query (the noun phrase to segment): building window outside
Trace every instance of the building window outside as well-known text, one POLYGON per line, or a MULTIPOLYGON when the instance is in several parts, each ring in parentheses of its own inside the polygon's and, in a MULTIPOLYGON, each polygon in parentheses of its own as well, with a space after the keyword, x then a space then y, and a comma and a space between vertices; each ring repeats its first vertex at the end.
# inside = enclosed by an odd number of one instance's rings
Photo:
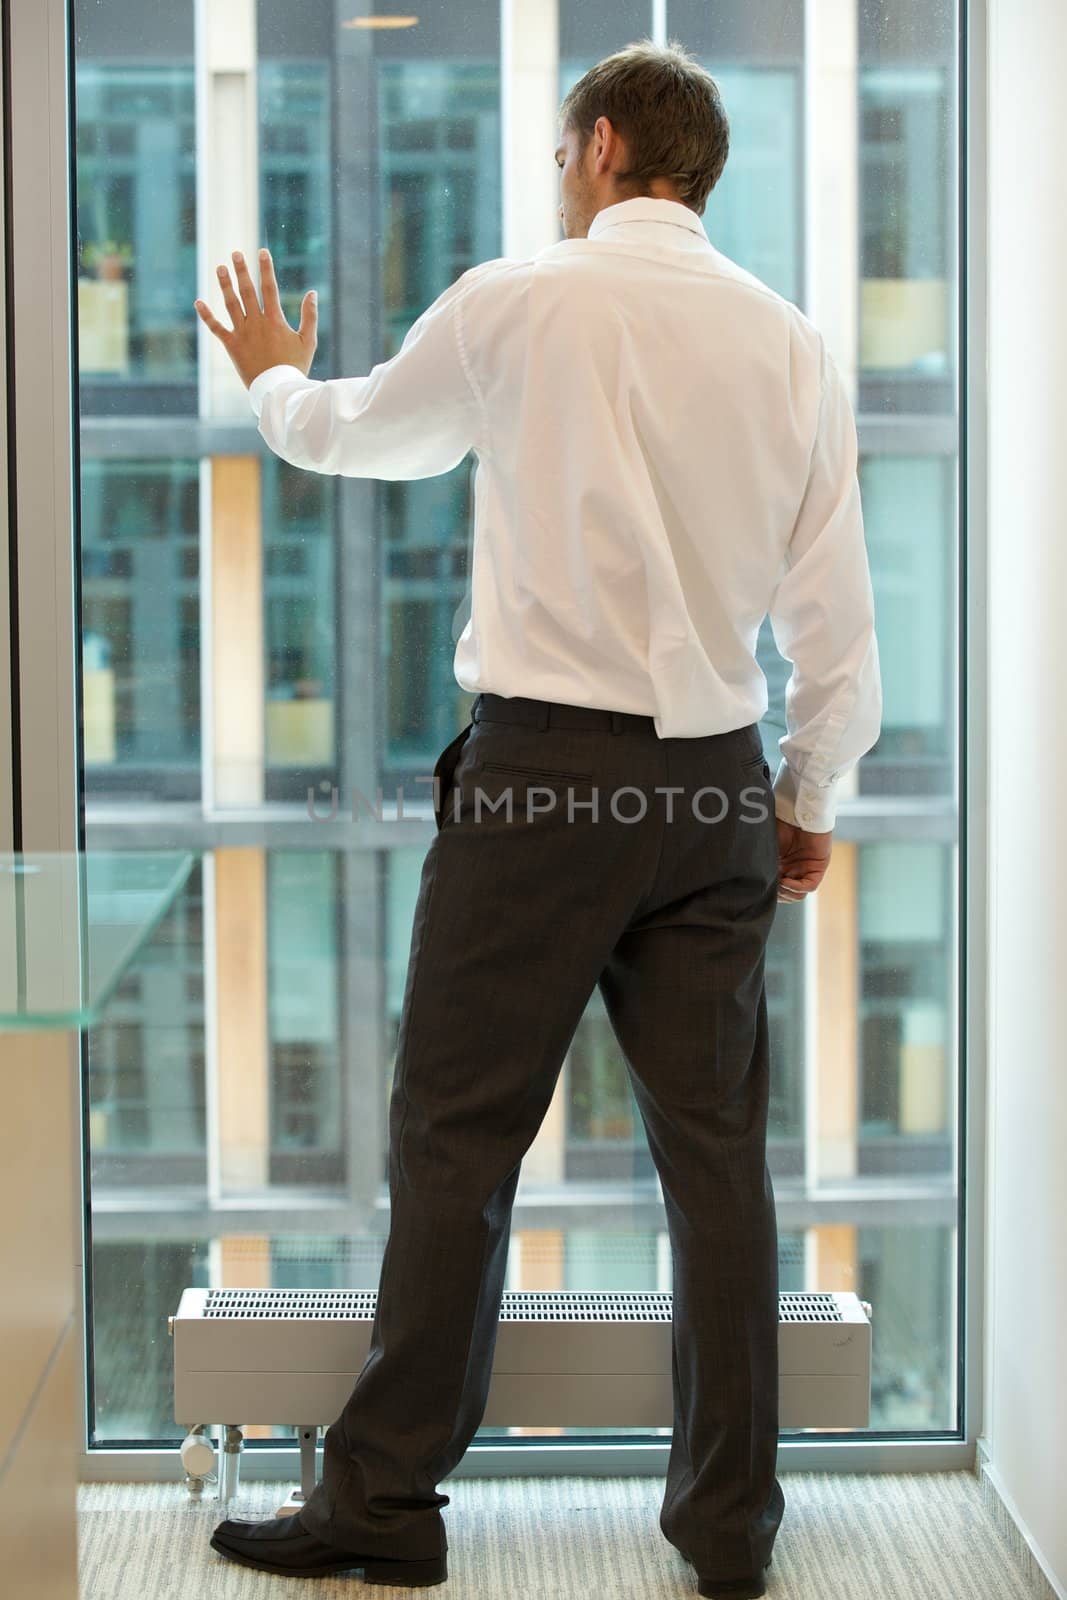
MULTIPOLYGON (((166 1322, 186 1285, 239 1283, 375 1288, 387 1215, 387 1111, 425 834, 294 847, 293 825, 310 795, 381 790, 425 805, 423 776, 470 711, 450 668, 468 594, 473 462, 420 482, 341 482, 295 471, 263 450, 251 411, 202 415, 195 296, 215 288, 197 281, 198 169, 194 5, 180 0, 163 29, 123 0, 78 3, 76 40, 82 701, 87 842, 203 848, 204 861, 89 1044, 95 1445, 172 1440, 166 1322), (218 729, 228 715, 257 723, 258 751, 227 799, 218 729), (207 1111, 212 1095, 237 1099, 259 1133, 251 1151, 207 1111), (229 1228, 216 1200, 259 1203, 258 1230, 229 1228), (319 1233, 296 1205, 312 1197, 330 1209, 319 1233), (260 574, 253 593, 236 578, 247 559, 260 574)), ((862 765, 838 830, 831 876, 808 908, 780 907, 766 963, 773 1060, 769 1161, 778 1199, 781 1288, 852 1289, 879 1307, 871 1427, 919 1434, 955 1424, 954 1230, 944 1208, 954 1166, 957 682, 954 179, 955 31, 940 0, 857 1, 854 144, 858 204, 834 223, 857 262, 853 371, 863 497, 885 679, 884 733, 862 765), (835 1183, 834 1225, 817 1220, 820 1176, 835 1183), (881 1199, 898 1179, 915 1199, 907 1220, 881 1199), (826 1105, 851 1106, 830 1137, 820 1122, 826 1105), (855 1203, 842 1224, 841 1183, 855 1203)), ((344 50, 326 0, 291 16, 262 0, 256 12, 258 240, 235 236, 232 248, 269 244, 294 323, 303 291, 319 288, 318 376, 364 370, 391 355, 423 308, 471 264, 504 252, 500 18, 472 2, 450 7, 448 28, 381 31, 344 50)), ((625 1065, 594 993, 562 1070, 558 1104, 523 1166, 508 1283, 573 1288, 670 1286, 661 1201, 625 1065), (566 1218, 546 1231, 523 1191, 566 1218)), ((711 242, 803 308, 820 300, 808 269, 805 93, 817 92, 820 72, 785 1, 715 8, 668 0, 666 26, 717 75, 733 126, 731 161, 702 218, 711 242)), ((550 91, 559 98, 589 64, 653 26, 649 8, 559 0, 559 51, 550 91)), ((787 671, 766 624, 758 645, 769 689, 764 746, 776 762, 787 671)))

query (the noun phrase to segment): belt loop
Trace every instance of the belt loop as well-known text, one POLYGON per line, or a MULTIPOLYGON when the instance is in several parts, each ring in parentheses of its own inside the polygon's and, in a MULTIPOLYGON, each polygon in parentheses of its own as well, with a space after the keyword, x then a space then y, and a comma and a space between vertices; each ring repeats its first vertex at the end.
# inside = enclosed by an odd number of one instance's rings
POLYGON ((623 729, 623 719, 625 714, 612 710, 610 714, 611 718, 611 729, 614 734, 620 733, 623 729))
POLYGON ((479 715, 482 697, 479 692, 472 704, 471 711, 471 719, 472 723, 476 723, 480 720, 479 715))
POLYGON ((542 700, 536 702, 537 717, 536 726, 539 731, 544 731, 550 726, 550 704, 542 700))

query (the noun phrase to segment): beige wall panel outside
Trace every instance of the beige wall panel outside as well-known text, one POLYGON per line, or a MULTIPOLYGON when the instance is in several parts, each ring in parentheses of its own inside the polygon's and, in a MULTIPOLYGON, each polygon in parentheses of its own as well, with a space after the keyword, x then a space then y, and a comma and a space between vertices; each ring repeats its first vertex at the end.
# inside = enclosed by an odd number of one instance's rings
MULTIPOLYGON (((858 846, 837 840, 826 875, 813 899, 814 913, 815 1006, 817 1122, 817 1141, 814 1157, 819 1182, 856 1175, 860 1060, 858 1020, 859 988, 858 846)), ((815 1288, 829 1287, 820 1279, 815 1288)))
POLYGON ((514 1236, 518 1253, 518 1277, 513 1287, 526 1291, 558 1290, 564 1288, 565 1237, 560 1229, 526 1229, 515 1231, 514 1236))
POLYGON ((214 789, 216 806, 261 805, 264 797, 264 721, 265 716, 261 496, 261 466, 257 456, 213 457, 211 479, 211 546, 213 699, 212 710, 214 789))
POLYGON ((817 1292, 859 1292, 858 1262, 858 1230, 851 1224, 817 1226, 813 1231, 813 1251, 817 1292))
MULTIPOLYGON (((565 1235, 561 1230, 520 1230, 515 1236, 518 1259, 517 1276, 513 1287, 526 1291, 558 1290, 564 1287, 565 1235)), ((530 1437, 563 1436, 567 1430, 558 1426, 516 1426, 508 1431, 530 1437)), ((525 1181, 526 1165, 524 1160, 523 1175, 525 1181)))
POLYGON ((267 1185, 269 1172, 269 1056, 267 978, 266 854, 259 848, 221 849, 215 852, 216 986, 219 1163, 221 1189, 225 1191, 257 1190, 267 1185))
MULTIPOLYGON (((230 1288, 268 1288, 272 1286, 271 1267, 271 1240, 264 1236, 241 1236, 223 1235, 219 1242, 220 1277, 218 1286, 230 1288)), ((254 1438, 265 1439, 273 1436, 274 1430, 270 1425, 240 1423, 245 1440, 254 1438)))
POLYGON ((251 1236, 223 1235, 220 1240, 220 1275, 217 1286, 231 1288, 271 1288, 271 1242, 268 1236, 251 1236))
POLYGON ((906 1042, 901 1048, 900 1127, 902 1134, 937 1134, 946 1130, 950 1098, 945 1045, 939 1037, 928 1041, 916 1040, 906 1042))
POLYGON ((565 1153, 568 1075, 565 1067, 559 1075, 552 1098, 542 1123, 523 1160, 522 1183, 563 1183, 565 1176, 565 1153))

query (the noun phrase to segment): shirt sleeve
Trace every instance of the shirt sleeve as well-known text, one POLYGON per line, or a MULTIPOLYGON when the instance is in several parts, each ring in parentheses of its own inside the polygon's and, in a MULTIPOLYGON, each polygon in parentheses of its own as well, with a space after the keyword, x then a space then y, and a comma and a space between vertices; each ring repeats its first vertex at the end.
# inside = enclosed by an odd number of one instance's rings
POLYGON ((837 790, 841 777, 875 744, 881 728, 882 692, 873 600, 857 473, 858 447, 854 417, 843 380, 824 343, 819 414, 806 488, 769 613, 778 651, 793 665, 785 690, 786 734, 778 741, 782 759, 773 783, 777 817, 817 833, 834 828, 837 790))
POLYGON ((484 402, 471 371, 459 318, 461 298, 490 263, 483 263, 461 275, 410 327, 397 353, 365 376, 317 381, 292 366, 281 364, 262 371, 249 385, 249 400, 259 420, 259 431, 272 451, 293 465, 320 473, 391 480, 417 479, 444 473, 457 466, 487 431, 484 402))

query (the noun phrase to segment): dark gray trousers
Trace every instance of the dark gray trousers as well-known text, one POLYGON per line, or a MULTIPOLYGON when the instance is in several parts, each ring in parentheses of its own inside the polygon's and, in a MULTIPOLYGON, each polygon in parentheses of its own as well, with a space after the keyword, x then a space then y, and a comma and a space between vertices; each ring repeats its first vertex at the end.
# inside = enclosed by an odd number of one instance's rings
POLYGON ((765 946, 776 910, 777 842, 769 777, 756 725, 704 737, 658 739, 651 718, 486 694, 475 700, 472 720, 442 752, 434 769, 436 832, 424 861, 414 921, 389 1113, 391 1218, 368 1357, 340 1418, 325 1432, 323 1478, 299 1512, 305 1527, 343 1550, 419 1559, 448 1549, 438 1482, 457 1466, 481 1423, 491 1377, 514 1199, 522 1160, 544 1120, 570 1040, 597 984, 631 1079, 662 1186, 673 1261, 672 1357, 674 1425, 659 1527, 703 1575, 747 1575, 768 1560, 786 1502, 776 1475, 779 1395, 777 1229, 765 1146, 770 1064, 764 976, 765 946))

